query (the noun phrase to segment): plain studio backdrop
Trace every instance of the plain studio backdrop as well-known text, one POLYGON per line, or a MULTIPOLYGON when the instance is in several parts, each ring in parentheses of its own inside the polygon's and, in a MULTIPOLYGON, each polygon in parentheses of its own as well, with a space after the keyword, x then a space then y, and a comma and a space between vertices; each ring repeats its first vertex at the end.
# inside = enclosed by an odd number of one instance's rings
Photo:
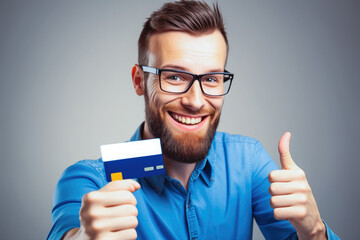
MULTIPOLYGON (((55 186, 65 168, 79 160, 100 158, 100 144, 116 143, 128 140, 144 118, 144 99, 136 95, 133 89, 130 74, 133 64, 137 63, 137 40, 144 22, 153 10, 158 9, 164 1, 37 1, 1 0, 0 7, 0 99, 1 114, 0 137, 1 165, 0 169, 1 199, 1 239, 44 239, 51 227, 52 198, 55 186)), ((225 100, 219 130, 253 137, 261 141, 274 160, 279 164, 277 145, 280 136, 287 130, 292 131, 291 152, 295 161, 306 173, 319 207, 322 216, 333 230, 343 239, 359 239, 360 192, 359 188, 360 108, 360 2, 347 0, 220 1, 220 7, 223 13, 230 45, 227 69, 235 74, 232 88, 225 100)), ((253 239, 263 239, 256 228, 253 239)))

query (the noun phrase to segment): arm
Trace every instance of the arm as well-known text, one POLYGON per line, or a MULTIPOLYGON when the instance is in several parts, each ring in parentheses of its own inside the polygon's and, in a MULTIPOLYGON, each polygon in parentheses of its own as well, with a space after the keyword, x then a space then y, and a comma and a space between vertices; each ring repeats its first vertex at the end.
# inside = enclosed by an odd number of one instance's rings
POLYGON ((269 191, 272 196, 271 201, 271 205, 274 209, 274 217, 279 220, 289 220, 296 230, 300 240, 315 239, 317 240, 326 239, 331 236, 332 239, 338 239, 338 237, 333 233, 327 230, 326 226, 322 220, 314 197, 303 170, 298 167, 292 159, 289 151, 290 133, 285 133, 279 141, 279 150, 282 169, 273 171, 269 175, 268 179, 271 184, 269 191))
MULTIPOLYGON (((118 181, 106 184, 105 176, 102 176, 102 161, 81 161, 68 168, 64 173, 57 184, 54 196, 54 206, 52 212, 52 227, 47 239, 51 240, 56 239, 87 239, 92 235, 97 234, 107 228, 111 228, 104 219, 108 220, 114 217, 124 217, 127 215, 129 221, 124 221, 130 224, 127 228, 135 228, 137 223, 137 210, 135 206, 136 202, 132 192, 137 190, 140 186, 137 182, 128 180, 126 181, 118 181), (115 195, 117 199, 116 198, 115 203, 112 199, 115 195), (91 229, 95 226, 96 229, 91 229)), ((112 226, 119 230, 121 226, 112 226)))

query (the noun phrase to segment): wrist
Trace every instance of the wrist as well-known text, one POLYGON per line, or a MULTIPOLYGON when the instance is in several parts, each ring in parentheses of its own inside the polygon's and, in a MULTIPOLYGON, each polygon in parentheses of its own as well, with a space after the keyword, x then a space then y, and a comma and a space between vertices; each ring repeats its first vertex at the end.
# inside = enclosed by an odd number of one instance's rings
POLYGON ((66 240, 79 239, 80 229, 78 228, 74 228, 72 229, 71 229, 65 233, 61 239, 62 240, 66 240))
POLYGON ((312 231, 312 232, 309 233, 305 235, 303 234, 298 234, 298 239, 303 240, 328 240, 326 229, 326 227, 325 225, 322 221, 316 224, 315 225, 312 231))

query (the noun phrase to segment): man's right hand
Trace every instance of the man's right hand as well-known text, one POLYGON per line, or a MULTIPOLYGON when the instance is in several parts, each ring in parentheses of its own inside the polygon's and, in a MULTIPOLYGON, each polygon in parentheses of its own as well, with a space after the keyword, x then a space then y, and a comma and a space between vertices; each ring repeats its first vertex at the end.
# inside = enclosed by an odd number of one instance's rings
POLYGON ((137 190, 140 188, 140 184, 133 180, 122 180, 118 181, 114 181, 109 183, 100 190, 91 192, 84 195, 82 201, 82 205, 80 211, 80 228, 71 230, 66 233, 63 239, 81 239, 85 240, 106 239, 137 239, 137 234, 135 228, 137 227, 138 223, 137 217, 138 213, 136 206, 137 201, 133 194, 137 190))

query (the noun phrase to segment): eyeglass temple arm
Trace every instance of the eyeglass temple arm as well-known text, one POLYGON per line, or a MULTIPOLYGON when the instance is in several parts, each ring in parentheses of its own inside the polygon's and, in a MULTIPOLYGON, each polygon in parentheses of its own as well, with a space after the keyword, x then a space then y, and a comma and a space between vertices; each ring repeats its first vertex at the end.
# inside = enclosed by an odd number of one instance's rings
POLYGON ((159 70, 159 69, 152 67, 145 66, 141 66, 143 71, 146 72, 156 74, 158 74, 159 70))

